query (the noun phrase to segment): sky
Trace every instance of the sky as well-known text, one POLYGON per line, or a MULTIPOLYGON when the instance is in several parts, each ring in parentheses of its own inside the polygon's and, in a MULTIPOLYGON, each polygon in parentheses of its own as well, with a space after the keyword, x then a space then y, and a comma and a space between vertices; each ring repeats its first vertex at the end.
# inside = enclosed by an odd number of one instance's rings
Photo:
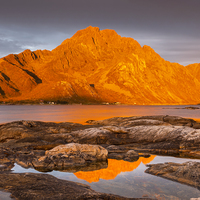
POLYGON ((99 27, 101 29, 114 29, 120 35, 124 37, 131 37, 138 41, 142 46, 145 45, 151 46, 161 57, 171 62, 177 62, 183 65, 187 65, 193 63, 200 63, 200 0, 0 0, 0 57, 13 53, 19 53, 26 49, 34 50, 41 49, 46 49, 51 50, 62 43, 62 41, 74 35, 78 30, 83 29, 89 26, 99 27))

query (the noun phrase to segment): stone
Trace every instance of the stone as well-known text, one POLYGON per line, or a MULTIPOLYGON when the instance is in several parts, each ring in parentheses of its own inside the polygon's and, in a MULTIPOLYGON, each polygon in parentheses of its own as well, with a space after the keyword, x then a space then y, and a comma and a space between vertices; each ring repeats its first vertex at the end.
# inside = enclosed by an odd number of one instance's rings
MULTIPOLYGON (((23 194, 28 199, 37 197, 41 191, 31 192, 31 188, 37 187, 27 182, 37 179, 40 180, 44 178, 42 175, 35 176, 24 175, 24 186, 18 186, 23 183, 10 183, 11 179, 16 181, 16 177, 21 178, 21 175, 14 176, 9 173, 15 163, 27 168, 33 167, 39 171, 63 170, 69 172, 74 172, 103 169, 107 167, 107 158, 112 158, 131 162, 139 159, 140 156, 148 157, 150 153, 181 156, 186 157, 200 158, 200 130, 195 128, 194 125, 199 125, 196 121, 189 119, 173 116, 169 116, 159 115, 161 116, 122 117, 112 118, 99 121, 91 121, 91 125, 84 125, 73 123, 54 123, 34 121, 17 121, 0 125, 0 179, 3 181, 5 173, 7 178, 4 183, 0 184, 0 188, 12 187, 9 190, 15 197, 21 199, 23 194)), ((167 177, 175 180, 176 175, 183 182, 194 185, 190 179, 198 174, 198 164, 186 164, 182 166, 176 164, 167 169, 168 165, 166 164, 166 169, 158 169, 155 173, 159 172, 164 177, 164 170, 169 174, 177 170, 177 173, 172 174, 167 177), (182 174, 186 174, 186 180, 183 180, 182 174)), ((43 186, 41 182, 42 191, 48 192, 48 186, 57 189, 55 185, 47 184, 48 180, 43 186)), ((65 192, 58 190, 63 198, 67 197, 65 192)), ((52 199, 59 198, 53 191, 52 199)), ((97 198, 102 199, 98 196, 92 196, 92 198, 97 198)), ((100 196, 103 198, 107 198, 107 196, 100 196)), ((74 195, 82 195, 78 193, 74 195)), ((86 195, 85 198, 90 196, 86 195)))
POLYGON ((15 160, 23 166, 31 166, 32 161, 36 160, 44 154, 44 151, 49 150, 57 146, 72 143, 87 144, 100 145, 105 147, 109 153, 125 153, 129 150, 136 150, 141 152, 174 155, 189 156, 199 158, 200 142, 199 130, 193 126, 198 124, 195 120, 172 116, 142 116, 140 117, 120 117, 97 121, 93 121, 91 125, 84 125, 73 123, 55 123, 32 121, 18 121, 4 124, 0 126, 0 158, 4 159, 5 157, 11 162, 15 160), (188 127, 190 122, 193 127, 188 127), (135 121, 138 123, 131 123, 135 121), (160 120, 161 124, 158 123, 160 120), (38 154, 39 151, 41 155, 38 154), (18 158, 16 159, 16 154, 18 158))
POLYGON ((10 192, 14 198, 24 200, 32 199, 59 200, 64 200, 68 199, 72 200, 79 199, 97 199, 102 200, 106 199, 113 200, 121 200, 130 199, 137 200, 137 198, 126 198, 119 196, 115 195, 96 192, 87 185, 59 179, 47 174, 24 173, 18 174, 6 173, 0 174, 0 190, 5 189, 10 192))
POLYGON ((160 116, 141 116, 123 117, 116 117, 103 120, 97 120, 99 121, 93 120, 88 120, 86 123, 97 125, 102 125, 107 126, 107 125, 127 127, 140 126, 140 125, 149 126, 147 125, 156 126, 162 125, 165 126, 170 125, 183 126, 187 126, 192 127, 196 129, 200 126, 200 123, 199 123, 192 119, 189 119, 176 116, 162 115, 158 115, 160 116))
POLYGON ((165 178, 182 183, 195 187, 199 189, 200 189, 200 163, 198 162, 194 162, 190 161, 192 162, 188 162, 182 163, 183 164, 168 162, 170 163, 153 164, 147 165, 148 168, 145 172, 150 174, 165 178))
POLYGON ((94 162, 106 161, 108 156, 108 151, 102 147, 98 145, 81 144, 75 143, 71 143, 64 145, 60 145, 50 150, 45 152, 45 156, 43 156, 39 158, 34 159, 32 162, 33 166, 37 169, 42 170, 42 169, 47 171, 54 170, 65 170, 69 168, 83 167, 88 165, 94 162))
POLYGON ((137 161, 139 158, 139 154, 133 150, 130 150, 125 153, 111 153, 107 156, 110 158, 119 160, 123 160, 131 162, 137 161))
POLYGON ((200 94, 195 91, 200 91, 200 80, 198 72, 200 68, 199 64, 190 65, 186 67, 179 64, 166 61, 157 54, 151 47, 144 45, 143 47, 135 40, 131 38, 122 37, 113 30, 101 30, 97 27, 88 27, 79 31, 72 37, 64 41, 57 47, 51 51, 45 50, 40 50, 34 51, 26 50, 18 54, 11 54, 0 59, 0 78, 1 82, 0 101, 4 101, 8 103, 58 103, 62 102, 67 103, 92 103, 131 104, 143 105, 156 104, 161 104, 165 105, 174 104, 199 104, 200 94))

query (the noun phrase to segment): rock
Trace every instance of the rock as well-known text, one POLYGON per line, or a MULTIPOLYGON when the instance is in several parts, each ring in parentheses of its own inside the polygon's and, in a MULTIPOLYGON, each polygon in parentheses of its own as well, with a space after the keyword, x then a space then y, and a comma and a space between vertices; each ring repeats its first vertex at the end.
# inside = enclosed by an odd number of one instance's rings
POLYGON ((14 198, 22 200, 44 199, 45 200, 64 200, 68 199, 73 200, 77 199, 81 200, 86 199, 97 199, 101 200, 107 199, 112 200, 135 199, 135 200, 138 198, 126 198, 115 195, 96 192, 86 185, 82 184, 59 179, 47 174, 42 174, 24 173, 18 174, 6 173, 0 174, 0 189, 5 189, 10 192, 14 198))
POLYGON ((149 158, 151 155, 147 153, 140 153, 139 155, 140 157, 149 158))
POLYGON ((80 130, 85 129, 90 127, 92 126, 85 126, 80 124, 74 123, 67 123, 69 122, 61 123, 44 122, 34 121, 28 121, 22 120, 24 121, 18 121, 4 124, 0 126, 0 147, 8 147, 13 149, 17 148, 19 149, 20 148, 24 149, 26 147, 30 147, 36 149, 41 149, 45 150, 50 149, 61 144, 65 144, 68 143, 73 142, 74 139, 69 133, 76 130, 80 130))
POLYGON ((6 163, 0 164, 0 172, 5 171, 12 171, 10 170, 14 167, 14 163, 8 162, 6 163))
POLYGON ((198 107, 188 106, 190 107, 186 107, 183 109, 188 109, 193 110, 200 109, 199 107, 198 107))
POLYGON ((108 125, 117 126, 130 127, 144 125, 144 126, 147 125, 157 126, 162 125, 166 126, 172 124, 170 125, 183 126, 187 126, 192 127, 196 129, 200 126, 200 123, 199 123, 192 119, 189 119, 176 116, 161 115, 159 116, 148 116, 130 117, 116 117, 103 120, 96 121, 94 120, 88 120, 86 123, 97 125, 102 125, 106 126, 108 125))
POLYGON ((139 154, 133 150, 130 150, 126 153, 128 157, 138 157, 139 159, 139 154))
POLYGON ((124 126, 129 127, 143 125, 155 125, 153 126, 158 125, 169 125, 169 124, 162 121, 150 119, 140 119, 136 120, 133 120, 127 121, 123 123, 120 124, 120 126, 124 126))
POLYGON ((60 145, 50 150, 45 152, 45 156, 43 156, 38 159, 33 160, 32 162, 33 166, 37 169, 44 169, 48 171, 51 170, 64 170, 68 168, 73 168, 87 166, 87 164, 91 164, 92 162, 96 163, 94 162, 106 161, 108 156, 108 151, 102 147, 98 145, 81 144, 75 143, 72 143, 64 145, 60 145))
MULTIPOLYGON (((200 130, 196 128, 199 124, 193 120, 172 116, 161 116, 125 117, 120 117, 97 121, 93 121, 91 125, 84 125, 73 123, 49 123, 34 121, 19 121, 0 125, 0 177, 2 181, 5 177, 1 174, 6 174, 12 178, 8 173, 15 163, 27 168, 34 167, 40 171, 63 170, 70 172, 74 172, 91 170, 95 170, 107 167, 107 158, 113 158, 132 162, 136 160, 141 156, 148 157, 150 153, 170 155, 176 155, 186 157, 200 158, 200 130)), ((35 194, 37 198, 39 193, 34 193, 29 190, 29 186, 23 186, 21 191, 20 185, 13 185, 19 183, 12 183, 13 190, 9 189, 12 193, 22 199, 21 194, 34 199, 35 194)), ((182 168, 177 168, 181 165, 173 165, 171 172, 181 169, 180 170, 183 175, 188 173, 187 180, 197 175, 191 173, 190 167, 196 174, 198 165, 189 164, 182 168)), ((47 185, 44 186, 40 185, 43 191, 48 192, 47 185)), ((11 185, 11 183, 5 182, 1 188, 4 189, 6 184, 11 185)), ((37 178, 39 181, 44 177, 38 175, 37 178)), ((192 182, 183 180, 186 183, 193 184, 192 182)), ((61 193, 61 196, 66 194, 58 189, 61 193)), ((177 171, 173 176, 179 176, 177 171)), ((166 167, 167 175, 170 171, 166 167)), ((22 179, 26 182, 29 178, 22 179)), ((20 180, 21 175, 17 176, 20 180)), ((81 194, 72 194, 76 196, 81 194)), ((164 172, 160 173, 164 176, 164 172)), ((52 188, 56 187, 52 184, 52 188)), ((7 181, 11 180, 8 177, 7 181)), ((171 175, 167 178, 173 177, 171 175)), ((59 197, 55 196, 55 199, 59 197)))
POLYGON ((200 189, 200 163, 198 162, 186 162, 182 164, 177 163, 173 163, 169 162, 171 163, 157 164, 153 164, 147 165, 148 169, 144 172, 154 175, 159 176, 165 178, 192 186, 197 188, 200 189))
POLYGON ((193 126, 191 126, 195 129, 200 129, 200 123, 193 123, 193 126))
POLYGON ((114 145, 110 145, 105 148, 108 150, 108 153, 123 153, 127 152, 127 150, 124 146, 120 145, 121 146, 114 145))
POLYGON ((129 150, 125 155, 125 158, 122 160, 129 161, 135 161, 139 159, 139 154, 133 150, 129 150))
POLYGON ((199 71, 200 66, 198 64, 195 68, 188 66, 187 68, 177 63, 170 63, 159 56, 151 47, 144 45, 143 47, 135 40, 131 38, 122 37, 113 30, 101 30, 97 27, 89 27, 79 31, 71 38, 64 41, 52 51, 40 50, 34 51, 26 50, 18 54, 12 54, 0 59, 0 76, 1 84, 0 101, 27 103, 35 102, 39 103, 41 99, 45 102, 51 101, 60 103, 61 98, 63 102, 76 103, 91 103, 89 102, 101 103, 106 102, 116 104, 124 103, 127 104, 147 105, 152 104, 162 104, 166 105, 179 103, 188 104, 190 103, 195 104, 199 103, 200 95, 197 91, 200 91, 200 80, 197 74, 192 71, 199 71))
POLYGON ((139 154, 133 150, 129 150, 128 152, 124 153, 111 153, 107 156, 110 158, 119 160, 123 160, 131 162, 137 161, 139 158, 139 154))
MULTIPOLYGON (((126 156, 129 150, 135 150, 139 152, 170 155, 176 155, 184 157, 200 158, 200 129, 194 129, 194 125, 199 125, 194 120, 171 116, 161 116, 125 117, 119 117, 98 121, 98 124, 84 125, 73 123, 52 123, 33 121, 22 121, 7 123, 0 126, 0 163, 12 163, 16 162, 23 167, 33 167, 33 165, 41 170, 45 170, 44 167, 47 167, 49 171, 55 168, 60 169, 67 167, 69 170, 78 170, 78 167, 83 168, 91 162, 100 161, 91 155, 81 154, 70 155, 70 159, 63 155, 49 156, 45 155, 43 162, 38 161, 46 153, 44 152, 57 146, 72 143, 99 145, 107 149, 109 154, 108 157, 117 159, 130 160, 130 156, 126 156), (190 122, 191 123, 193 127, 188 127, 190 122), (76 163, 75 168, 73 169, 73 163, 76 163)), ((90 168, 96 168, 93 164, 90 168)), ((105 162, 102 166, 106 166, 105 162)))

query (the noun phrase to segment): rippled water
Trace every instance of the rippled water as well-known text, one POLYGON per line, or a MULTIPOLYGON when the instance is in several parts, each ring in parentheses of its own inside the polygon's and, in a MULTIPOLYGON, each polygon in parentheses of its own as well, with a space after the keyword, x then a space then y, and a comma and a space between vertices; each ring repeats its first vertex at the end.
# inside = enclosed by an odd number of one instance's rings
MULTIPOLYGON (((154 164, 158 163, 171 162, 175 162, 182 163, 187 161, 191 161, 193 159, 187 159, 179 158, 164 156, 157 156, 153 155, 149 158, 141 158, 135 162, 126 162, 128 161, 109 159, 108 162, 108 166, 106 169, 102 169, 94 171, 85 172, 81 171, 74 173, 72 173, 57 171, 48 172, 47 174, 50 174, 60 179, 73 181, 82 183, 90 185, 93 189, 100 192, 109 193, 115 194, 127 197, 136 197, 134 198, 148 197, 160 199, 183 200, 187 200, 191 198, 196 198, 200 197, 200 192, 198 189, 182 184, 148 174, 144 173, 146 167, 145 165, 149 163, 154 164)), ((23 168, 16 164, 13 169, 14 173, 23 173, 27 172, 38 173, 42 173, 32 169, 27 169, 23 168)), ((200 162, 200 160, 193 160, 194 161, 200 162)))
MULTIPOLYGON (((148 106, 126 105, 0 105, 0 123, 9 122, 19 120, 32 120, 47 121, 62 122, 66 121, 82 123, 90 119, 99 120, 108 118, 112 117, 123 116, 132 116, 155 115, 171 115, 192 118, 200 118, 200 110, 176 109, 177 108, 183 108, 187 106, 148 106)), ((200 108, 199 104, 198 106, 194 106, 200 108)))

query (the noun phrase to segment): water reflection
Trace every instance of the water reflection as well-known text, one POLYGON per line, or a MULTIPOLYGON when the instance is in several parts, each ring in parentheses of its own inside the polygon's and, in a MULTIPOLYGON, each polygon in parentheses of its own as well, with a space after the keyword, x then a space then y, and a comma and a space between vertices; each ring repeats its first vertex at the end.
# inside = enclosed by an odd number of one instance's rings
POLYGON ((133 162, 124 161, 122 160, 108 159, 108 166, 106 169, 102 169, 94 171, 80 171, 73 174, 77 177, 77 178, 82 179, 90 183, 94 182, 98 182, 100 179, 109 180, 115 179, 121 172, 130 172, 138 168, 141 163, 146 164, 150 163, 156 156, 154 155, 152 155, 148 158, 140 157, 137 161, 133 162))
MULTIPOLYGON (((145 164, 150 163, 152 164, 168 162, 174 162, 181 163, 189 161, 200 161, 196 159, 190 159, 178 158, 166 156, 152 156, 148 158, 141 158, 135 162, 129 162, 125 161, 113 160, 109 159, 108 168, 89 172, 83 172, 71 173, 59 171, 53 171, 46 174, 50 174, 60 179, 78 182, 89 185, 93 189, 99 192, 108 193, 119 195, 127 197, 133 197, 137 198, 146 197, 162 200, 187 200, 191 198, 196 198, 200 197, 200 192, 198 189, 176 182, 148 174, 144 173, 146 168, 145 164)), ((28 169, 23 168, 16 164, 15 163, 15 167, 12 169, 14 173, 24 173, 28 172, 35 173, 42 173, 30 168, 28 169)))
POLYGON ((10 197, 11 193, 3 191, 0 190, 0 200, 12 200, 14 199, 10 197))

